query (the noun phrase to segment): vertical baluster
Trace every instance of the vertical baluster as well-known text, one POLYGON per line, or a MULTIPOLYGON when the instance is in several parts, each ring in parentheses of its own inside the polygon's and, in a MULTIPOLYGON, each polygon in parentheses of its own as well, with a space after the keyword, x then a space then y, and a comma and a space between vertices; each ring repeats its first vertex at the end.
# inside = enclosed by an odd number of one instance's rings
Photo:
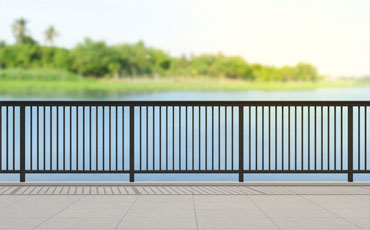
MULTIPOLYGON (((234 106, 231 106, 231 123, 232 121, 231 126, 231 158, 232 156, 231 162, 232 170, 234 170, 234 153, 233 149, 234 141, 234 133, 233 129, 234 123, 234 117, 233 112, 234 110, 234 106)), ((213 134, 213 131, 212 132, 213 134)))
MULTIPOLYGON (((33 170, 33 106, 30 106, 30 170, 33 170)), ((6 130, 6 134, 5 136, 6 140, 5 144, 6 142, 6 168, 8 171, 8 106, 6 106, 6 124, 5 122, 6 130)))
MULTIPOLYGON (((25 123, 26 119, 25 114, 25 106, 20 106, 20 134, 19 132, 20 138, 20 182, 25 182, 25 160, 26 156, 25 151, 25 141, 26 137, 25 128, 25 123)), ((2 133, 1 125, 2 121, 1 112, 2 108, 1 105, 1 101, 0 103, 0 158, 2 157, 1 140, 1 131, 2 133)), ((2 167, 1 164, 1 159, 0 161, 0 171, 2 167)), ((44 169, 45 171, 45 166, 44 169)))
POLYGON ((175 106, 172 106, 172 170, 175 170, 175 142, 175 127, 174 129, 175 123, 174 121, 175 117, 175 106))
POLYGON ((249 146, 249 168, 247 169, 251 170, 251 106, 248 107, 249 113, 249 127, 248 125, 249 131, 249 135, 248 133, 249 139, 249 144, 248 142, 249 146))
POLYGON ((364 106, 365 113, 364 116, 364 123, 365 121, 364 128, 365 126, 364 131, 364 137, 365 135, 364 139, 365 139, 364 143, 364 147, 365 161, 365 170, 367 170, 367 106, 364 106))
POLYGON ((238 119, 239 117, 239 127, 238 131, 239 137, 239 148, 238 146, 239 152, 239 182, 243 182, 244 180, 244 106, 239 106, 238 110, 239 114, 238 119))
POLYGON ((284 106, 282 106, 282 119, 281 117, 282 121, 282 170, 284 170, 284 106))
POLYGON ((205 106, 205 168, 207 171, 208 167, 208 149, 207 151, 208 143, 208 133, 207 135, 208 127, 208 118, 207 111, 208 113, 208 108, 209 107, 205 106))
POLYGON ((324 127, 323 120, 323 108, 325 107, 321 106, 321 121, 320 119, 321 127, 321 170, 323 170, 323 155, 324 157, 323 150, 323 125, 324 127))
POLYGON ((199 165, 199 170, 201 170, 201 106, 199 106, 198 111, 198 133, 199 131, 198 138, 199 140, 198 141, 199 149, 198 153, 199 157, 198 155, 199 163, 198 161, 199 165))
POLYGON ((327 123, 327 152, 328 150, 327 154, 328 160, 327 165, 327 169, 330 170, 330 106, 327 107, 328 113, 327 118, 328 116, 327 123))
POLYGON ((185 106, 185 156, 186 158, 185 157, 186 170, 188 170, 188 106, 185 106))
MULTIPOLYGON (((91 131, 92 124, 91 120, 92 108, 91 106, 88 106, 89 110, 89 169, 91 172, 92 168, 92 141, 91 142, 92 136, 92 129, 91 131)), ((117 157, 116 160, 117 162, 117 157)), ((117 123, 116 124, 117 126, 117 123)), ((116 142, 117 144, 117 141, 116 142)), ((117 152, 117 149, 116 150, 117 152)))
POLYGON ((70 106, 69 109, 69 148, 70 146, 69 150, 69 154, 70 164, 69 162, 70 172, 72 169, 72 106, 70 106))
POLYGON ((264 131, 264 106, 261 107, 262 111, 262 170, 264 170, 264 154, 265 156, 264 147, 264 138, 265 140, 264 131))
POLYGON ((257 171, 258 167, 258 106, 255 106, 255 168, 257 171))
POLYGON ((290 170, 291 166, 291 132, 290 134, 291 130, 291 118, 290 114, 291 112, 291 108, 292 107, 288 106, 288 170, 290 170))
POLYGON ((220 119, 221 111, 220 113, 221 109, 221 106, 218 106, 218 170, 221 170, 221 144, 220 146, 221 140, 221 135, 220 137, 221 131, 220 131, 221 129, 221 117, 220 119))
POLYGON ((65 139, 66 135, 65 126, 65 106, 61 107, 63 108, 63 171, 65 171, 65 154, 66 156, 65 147, 65 139))
POLYGON ((305 107, 301 106, 301 170, 305 169, 304 168, 304 153, 303 155, 304 147, 304 108, 305 107))
POLYGON ((337 108, 338 107, 334 106, 334 170, 338 169, 336 167, 337 156, 336 147, 336 141, 337 137, 336 133, 337 119, 336 110, 337 112, 337 108))
POLYGON ((271 137, 272 139, 271 132, 271 115, 270 111, 271 109, 269 105, 268 108, 268 125, 269 123, 268 130, 268 135, 269 139, 268 137, 269 149, 269 162, 268 167, 270 171, 271 169, 271 137))
MULTIPOLYGON (((13 137, 12 139, 13 143, 13 149, 12 147, 13 153, 13 160, 12 158, 13 165, 12 169, 15 170, 15 106, 13 106, 13 119, 12 117, 13 123, 12 121, 13 125, 12 131, 13 137)), ((39 169, 39 160, 37 163, 38 171, 39 169)), ((37 141, 38 139, 40 137, 37 137, 37 141)), ((39 154, 38 152, 38 156, 39 158, 39 154)))
POLYGON ((225 170, 227 170, 227 106, 225 106, 225 170))
POLYGON ((2 147, 2 106, 0 101, 0 172, 2 169, 2 152, 3 154, 2 147))
MULTIPOLYGON (((5 133, 6 142, 5 140, 6 146, 6 170, 9 170, 9 110, 8 112, 9 108, 10 107, 6 106, 6 135, 5 133)), ((32 169, 32 157, 31 159, 31 171, 32 169)), ((31 146, 31 152, 32 150, 32 144, 31 146)), ((32 133, 32 128, 31 131, 32 133)), ((32 138, 31 141, 32 143, 32 138)))
POLYGON ((339 107, 341 108, 341 170, 343 170, 343 150, 344 146, 343 139, 343 106, 339 107))
POLYGON ((294 131, 295 135, 295 165, 294 169, 297 170, 297 106, 294 106, 295 110, 295 133, 294 131))
MULTIPOLYGON (((310 113, 311 108, 312 107, 308 106, 308 139, 307 137, 308 141, 308 170, 310 170, 310 143, 311 145, 310 140, 311 140, 310 131, 311 127, 310 126, 310 122, 311 118, 310 113)), ((316 117, 316 113, 315 116, 313 117, 316 117)), ((316 136, 316 131, 315 134, 316 136)))
POLYGON ((149 138, 148 133, 149 129, 148 128, 148 114, 149 106, 146 106, 146 170, 149 170, 148 165, 148 159, 149 155, 148 146, 148 136, 149 138))
POLYGON ((142 106, 139 106, 139 168, 141 172, 142 169, 142 106))
POLYGON ((59 106, 57 106, 57 113, 56 122, 57 128, 56 126, 57 137, 56 135, 57 140, 55 141, 57 141, 56 146, 57 150, 56 148, 57 157, 56 155, 57 160, 56 158, 57 162, 57 169, 59 172, 59 106))
MULTIPOLYGON (((116 130, 115 137, 115 151, 116 155, 115 160, 116 165, 115 170, 118 171, 118 108, 119 107, 115 106, 115 112, 116 110, 115 117, 115 132, 116 130)), ((90 136, 90 168, 91 166, 91 121, 90 124, 90 130, 89 128, 90 136)), ((90 108, 90 122, 91 120, 91 106, 90 108)))
POLYGON ((212 145, 211 143, 212 149, 212 170, 214 170, 214 105, 213 107, 212 105, 211 110, 212 108, 211 113, 212 111, 211 115, 212 131, 211 130, 212 136, 212 145))
POLYGON ((161 151, 162 145, 162 140, 161 142, 162 134, 162 127, 161 122, 162 118, 161 111, 162 113, 162 108, 163 107, 159 106, 159 168, 161 171, 162 167, 162 149, 161 151))
POLYGON ((166 112, 166 170, 168 170, 168 130, 169 132, 168 123, 168 106, 165 106, 166 112))
MULTIPOLYGON (((39 170, 39 154, 40 156, 39 149, 39 106, 36 106, 36 132, 37 130, 36 138, 37 144, 36 142, 37 149, 36 154, 37 154, 36 158, 37 156, 37 170, 39 170)), ((15 119, 14 114, 15 110, 14 109, 16 107, 13 107, 13 133, 14 135, 14 117, 15 119)), ((14 155, 15 157, 14 150, 14 138, 15 136, 13 135, 13 163, 14 161, 14 155)))
POLYGON ((76 106, 76 157, 75 155, 76 159, 76 170, 80 169, 79 168, 78 161, 79 163, 79 146, 78 148, 79 144, 79 108, 80 107, 76 106))
POLYGON ((152 143, 153 147, 152 154, 153 155, 152 158, 152 167, 154 172, 155 168, 155 106, 153 106, 152 111, 152 118, 153 122, 152 126, 153 126, 152 132, 153 130, 152 143))
MULTIPOLYGON (((112 113, 112 107, 110 106, 108 106, 108 122, 109 120, 108 129, 108 133, 109 143, 108 141, 109 147, 109 171, 113 170, 112 169, 112 116, 111 111, 112 113)), ((85 143, 85 139, 84 137, 84 141, 85 143)), ((84 161, 85 163, 85 158, 84 161)))
MULTIPOLYGON (((105 169, 105 106, 102 106, 102 166, 104 172, 105 169)), ((130 142, 132 138, 131 137, 130 135, 130 142)), ((131 108, 130 106, 130 110, 131 112, 131 108)), ((131 116, 130 119, 132 118, 131 116)))
POLYGON ((191 109, 192 107, 192 170, 194 170, 194 156, 195 158, 194 149, 194 108, 196 107, 192 106, 191 109))
MULTIPOLYGON (((317 110, 317 106, 315 106, 314 109, 314 167, 316 171, 317 168, 317 110)), ((323 161, 322 157, 321 159, 321 163, 323 161)), ((322 171, 322 168, 321 169, 322 171)))
POLYGON ((182 135, 181 131, 182 123, 182 108, 183 107, 179 106, 179 170, 183 169, 182 168, 182 144, 181 146, 182 140, 182 135))
POLYGON ((82 139, 83 149, 83 171, 85 171, 85 157, 86 153, 85 142, 85 106, 82 106, 82 114, 83 118, 82 123, 83 127, 82 128, 82 138, 83 140, 82 139))
POLYGON ((121 111, 122 116, 121 114, 122 123, 121 126, 122 138, 121 152, 122 158, 122 171, 126 170, 125 169, 125 106, 123 105, 121 109, 122 113, 121 111))
MULTIPOLYGON (((52 158, 53 160, 52 146, 53 142, 52 141, 52 106, 50 106, 49 113, 49 123, 50 133, 49 137, 50 147, 49 146, 50 150, 50 164, 49 169, 52 170, 52 158)), ((32 115, 32 109, 29 110, 31 110, 30 112, 32 115)), ((30 120, 31 124, 32 124, 32 119, 30 120)), ((32 149, 31 147, 31 151, 32 153, 32 149)), ((31 136, 32 138, 32 133, 31 136)), ((32 154, 31 155, 32 157, 32 154)))
POLYGON ((278 152, 277 147, 277 106, 275 106, 275 170, 277 170, 277 150, 278 152))
POLYGON ((130 176, 129 180, 130 182, 134 182, 135 168, 135 131, 134 133, 135 125, 135 106, 131 105, 130 108, 130 115, 129 119, 130 123, 130 176))
POLYGON ((348 146, 348 182, 353 182, 353 134, 354 130, 353 123, 353 106, 348 106, 348 146))
POLYGON ((361 112, 361 108, 362 107, 358 106, 358 138, 357 136, 358 142, 358 146, 357 150, 358 154, 358 168, 356 169, 360 170, 361 168, 360 169, 361 153, 361 138, 360 133, 361 129, 360 124, 361 126, 361 118, 360 116, 361 112))
MULTIPOLYGON (((98 124, 98 106, 96 106, 95 109, 96 110, 95 113, 95 120, 96 124, 95 131, 96 144, 95 149, 96 147, 95 151, 96 155, 96 171, 98 171, 98 165, 99 161, 98 152, 98 137, 99 133, 98 124)), ((122 141, 122 145, 124 142, 124 138, 122 141)), ((122 166, 123 168, 123 163, 122 166)))

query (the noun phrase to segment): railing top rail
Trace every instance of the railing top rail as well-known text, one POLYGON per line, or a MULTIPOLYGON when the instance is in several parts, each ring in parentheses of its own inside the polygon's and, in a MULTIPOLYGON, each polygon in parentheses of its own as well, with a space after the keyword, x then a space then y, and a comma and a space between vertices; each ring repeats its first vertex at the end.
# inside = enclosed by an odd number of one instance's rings
POLYGON ((0 105, 5 106, 370 106, 370 100, 344 101, 304 101, 306 100, 298 101, 279 101, 275 100, 269 101, 262 100, 246 101, 215 101, 211 100, 207 101, 187 101, 183 100, 175 101, 149 101, 105 101, 101 100, 93 101, 88 100, 84 101, 73 101, 69 100, 59 101, 24 101, 10 100, 8 101, 0 101, 0 105))

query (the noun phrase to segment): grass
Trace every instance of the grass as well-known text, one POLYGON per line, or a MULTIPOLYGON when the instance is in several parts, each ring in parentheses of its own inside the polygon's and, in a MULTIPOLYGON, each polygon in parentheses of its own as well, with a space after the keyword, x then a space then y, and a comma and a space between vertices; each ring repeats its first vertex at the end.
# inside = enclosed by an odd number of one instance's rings
POLYGON ((0 73, 0 96, 23 97, 38 97, 69 98, 73 97, 88 98, 100 98, 113 97, 128 94, 133 94, 168 91, 236 91, 259 90, 269 91, 278 90, 282 91, 293 90, 307 90, 319 88, 338 87, 357 87, 369 85, 370 84, 357 81, 335 81, 305 82, 251 82, 238 80, 214 79, 204 77, 192 78, 161 78, 157 79, 147 78, 142 78, 118 80, 83 78, 77 75, 67 72, 61 71, 29 70, 2 70, 0 73))

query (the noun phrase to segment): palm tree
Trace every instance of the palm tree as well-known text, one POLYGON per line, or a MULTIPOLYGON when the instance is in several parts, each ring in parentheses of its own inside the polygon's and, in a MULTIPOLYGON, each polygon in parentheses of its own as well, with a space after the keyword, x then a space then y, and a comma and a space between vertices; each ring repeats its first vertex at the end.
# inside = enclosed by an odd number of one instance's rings
POLYGON ((12 28, 16 41, 17 44, 23 44, 26 34, 26 28, 27 20, 26 20, 23 18, 19 18, 14 21, 12 25, 12 28))
POLYGON ((58 35, 57 31, 56 31, 54 26, 50 25, 45 32, 45 42, 51 44, 49 45, 54 45, 54 40, 57 35, 58 37, 58 35))

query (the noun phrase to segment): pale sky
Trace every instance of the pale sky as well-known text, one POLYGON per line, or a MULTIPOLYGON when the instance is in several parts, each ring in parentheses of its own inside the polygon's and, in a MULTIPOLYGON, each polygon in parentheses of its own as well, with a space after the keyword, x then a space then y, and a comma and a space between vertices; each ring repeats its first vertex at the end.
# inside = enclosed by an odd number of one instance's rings
POLYGON ((13 43, 14 39, 11 30, 11 24, 16 18, 23 17, 29 21, 29 33, 40 42, 44 41, 43 33, 48 25, 54 25, 60 35, 56 40, 57 45, 70 48, 87 37, 97 40, 104 40, 109 44, 143 41, 148 45, 162 49, 173 55, 223 52, 228 55, 241 55, 249 62, 279 66, 284 65, 294 65, 300 61, 311 63, 318 67, 321 73, 336 76, 357 76, 370 74, 370 0, 364 0, 88 0, 0 0, 0 40, 4 40, 8 43, 13 43))

